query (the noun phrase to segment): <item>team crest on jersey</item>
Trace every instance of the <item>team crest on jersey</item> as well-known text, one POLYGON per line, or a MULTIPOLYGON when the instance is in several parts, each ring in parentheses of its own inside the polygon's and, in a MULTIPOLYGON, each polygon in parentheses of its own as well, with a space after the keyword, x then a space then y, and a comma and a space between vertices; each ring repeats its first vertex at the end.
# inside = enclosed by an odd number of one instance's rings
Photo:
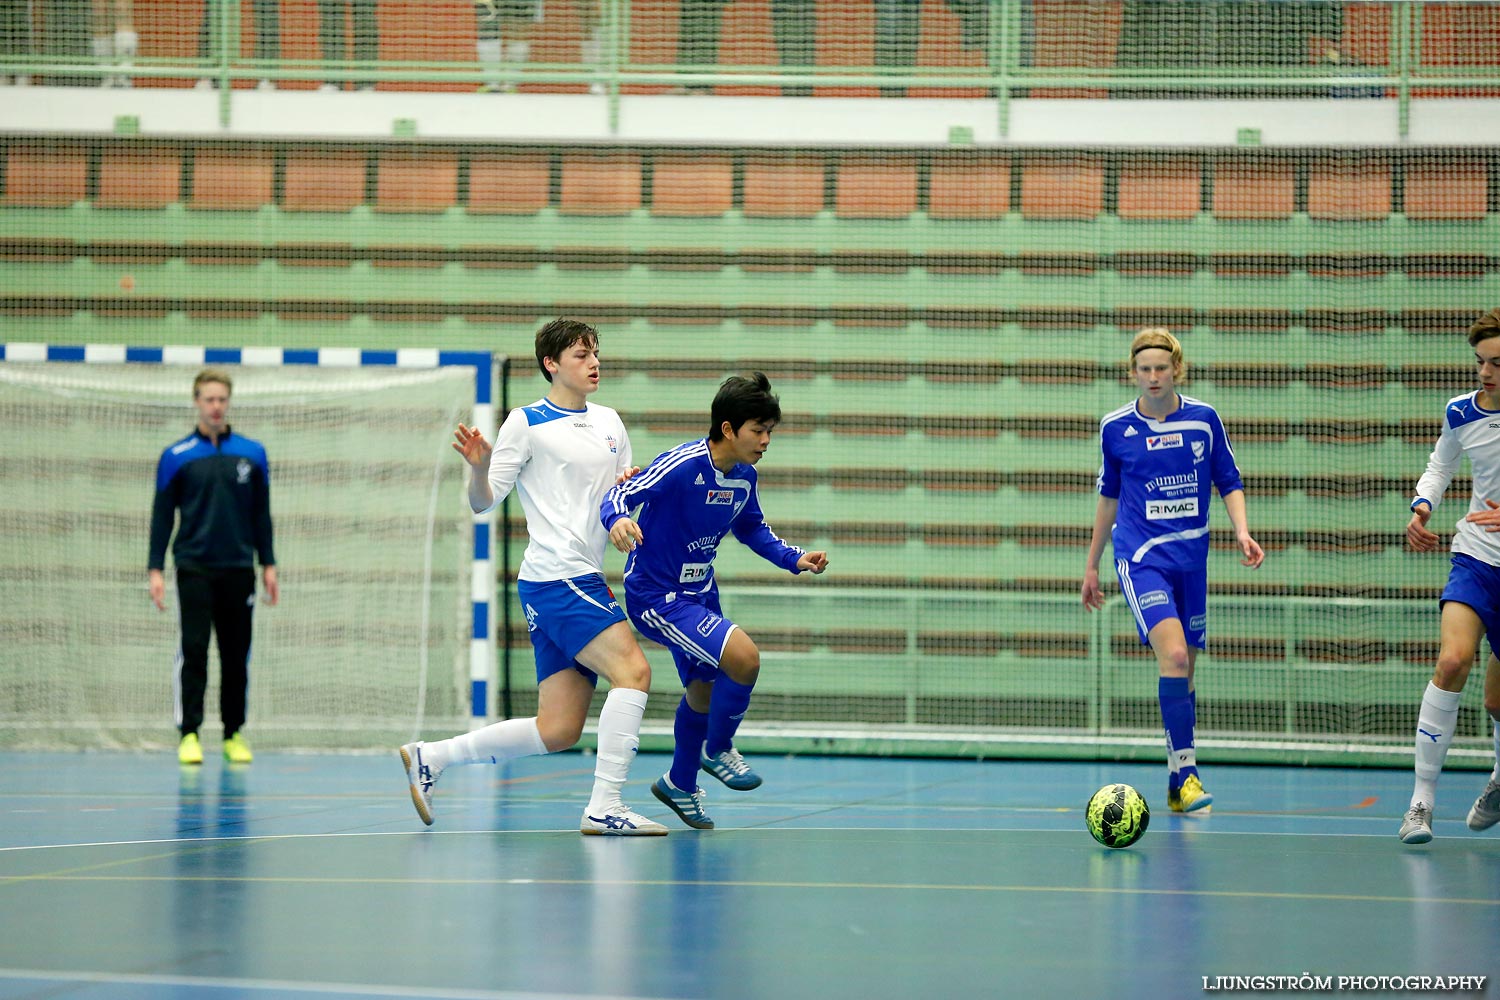
POLYGON ((1205 442, 1196 440, 1190 443, 1191 450, 1193 454, 1195 464, 1202 461, 1205 455, 1205 442))
POLYGON ((710 490, 707 492, 706 505, 733 505, 734 494, 732 490, 710 490))
POLYGON ((246 459, 240 459, 236 466, 237 483, 243 485, 249 482, 252 469, 251 465, 246 459))
POLYGON ((1147 452, 1182 447, 1183 441, 1181 433, 1172 433, 1160 435, 1150 435, 1146 437, 1147 452))
POLYGON ((605 441, 611 453, 615 455, 618 451, 616 438, 612 435, 605 435, 605 441))

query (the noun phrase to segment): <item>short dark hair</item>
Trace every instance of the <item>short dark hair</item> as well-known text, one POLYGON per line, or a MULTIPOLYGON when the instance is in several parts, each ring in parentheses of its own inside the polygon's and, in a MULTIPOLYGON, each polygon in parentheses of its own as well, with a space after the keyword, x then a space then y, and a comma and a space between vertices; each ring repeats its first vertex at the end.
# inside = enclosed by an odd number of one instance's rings
POLYGON ((755 420, 770 424, 778 423, 781 418, 779 397, 773 394, 767 376, 761 372, 754 372, 749 376, 731 376, 722 383, 712 403, 709 441, 718 441, 724 438, 722 427, 725 422, 729 423, 732 431, 737 432, 748 421, 755 420))
POLYGON ((1500 335, 1500 306, 1488 311, 1475 320, 1469 329, 1468 341, 1471 346, 1476 346, 1481 341, 1500 335))
POLYGON ((540 370, 548 382, 552 382, 552 374, 545 368, 544 359, 549 357, 557 360, 574 344, 581 341, 588 349, 598 349, 599 335, 597 329, 581 321, 557 318, 539 328, 535 338, 535 355, 540 370))

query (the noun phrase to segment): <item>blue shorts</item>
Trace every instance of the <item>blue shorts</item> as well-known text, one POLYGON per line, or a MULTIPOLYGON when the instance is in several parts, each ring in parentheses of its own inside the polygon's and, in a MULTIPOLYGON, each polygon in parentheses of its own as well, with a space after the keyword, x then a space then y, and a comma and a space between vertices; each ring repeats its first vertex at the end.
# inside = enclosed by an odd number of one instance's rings
POLYGON ((717 675, 722 654, 730 634, 737 626, 722 616, 717 591, 685 598, 681 595, 668 595, 673 599, 649 601, 644 599, 629 600, 630 618, 642 635, 670 649, 684 688, 693 680, 713 681, 717 675))
POLYGON ((1491 652, 1500 655, 1496 648, 1497 635, 1500 635, 1500 567, 1493 566, 1466 554, 1455 554, 1452 558, 1449 579, 1440 597, 1439 606, 1452 600, 1470 607, 1480 618, 1489 640, 1491 652))
POLYGON ((1122 593, 1133 613, 1141 643, 1149 645, 1149 632, 1156 624, 1169 619, 1178 619, 1182 624, 1188 645, 1198 649, 1206 649, 1206 635, 1207 567, 1195 570, 1169 570, 1133 564, 1123 559, 1116 562, 1117 574, 1122 593))
POLYGON ((575 657, 592 640, 611 625, 627 620, 602 575, 589 575, 566 580, 540 582, 521 580, 517 581, 517 591, 534 651, 538 683, 563 670, 577 669, 597 685, 597 674, 577 662, 575 657))

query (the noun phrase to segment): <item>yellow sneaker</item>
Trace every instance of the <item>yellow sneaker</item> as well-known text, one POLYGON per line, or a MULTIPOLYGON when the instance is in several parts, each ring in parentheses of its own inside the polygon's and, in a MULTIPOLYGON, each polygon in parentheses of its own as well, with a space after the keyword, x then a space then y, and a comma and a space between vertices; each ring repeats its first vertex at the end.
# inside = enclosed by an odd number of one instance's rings
POLYGON ((1196 812, 1212 805, 1213 796, 1204 789, 1198 776, 1194 774, 1187 777, 1180 788, 1174 792, 1169 791, 1168 804, 1170 810, 1176 812, 1196 812))
POLYGON ((187 733, 182 736, 179 745, 178 755, 180 765, 199 765, 204 761, 200 742, 196 733, 187 733))
POLYGON ((242 736, 237 734, 223 741, 223 755, 225 760, 230 763, 241 764, 248 764, 254 759, 250 748, 242 736))

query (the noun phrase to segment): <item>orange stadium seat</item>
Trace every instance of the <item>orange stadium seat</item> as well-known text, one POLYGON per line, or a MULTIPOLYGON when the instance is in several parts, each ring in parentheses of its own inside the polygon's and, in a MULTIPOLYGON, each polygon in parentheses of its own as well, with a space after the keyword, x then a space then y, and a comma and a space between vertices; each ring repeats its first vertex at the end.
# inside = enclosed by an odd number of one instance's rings
POLYGON ((945 220, 980 220, 1001 218, 1009 211, 1011 172, 1009 161, 1002 158, 976 154, 934 157, 929 170, 928 214, 930 218, 945 220))
POLYGON ((377 170, 376 209, 382 212, 423 213, 439 213, 457 204, 459 157, 455 151, 391 151, 380 153, 377 170))
POLYGON ((1129 158, 1121 167, 1118 184, 1117 214, 1122 218, 1148 220, 1184 220, 1194 218, 1200 210, 1202 193, 1202 165, 1196 157, 1146 158, 1129 158))
POLYGON ((550 204, 550 155, 541 152, 529 153, 475 153, 470 157, 469 168, 468 211, 473 214, 534 214, 550 204))
POLYGON ((358 150, 293 150, 286 153, 282 199, 282 208, 287 211, 346 212, 364 202, 368 153, 358 150))
POLYGON ((597 152, 566 152, 562 156, 560 201, 559 209, 562 213, 582 215, 620 215, 627 214, 641 207, 642 158, 639 153, 597 152))
POLYGON ((84 147, 66 144, 28 145, 11 145, 7 152, 5 179, 5 204, 22 207, 65 207, 86 199, 88 178, 88 153, 84 147))
POLYGON ((1388 161, 1347 161, 1336 159, 1314 159, 1310 167, 1307 196, 1309 216, 1314 219, 1332 221, 1383 219, 1390 214, 1392 206, 1392 164, 1388 161))
POLYGON ((1411 163, 1405 171, 1404 212, 1407 218, 1419 220, 1448 220, 1481 219, 1487 214, 1488 170, 1484 160, 1464 159, 1453 162, 1434 162, 1411 163))
POLYGON ((1097 157, 1077 155, 1073 156, 1050 156, 1029 158, 1023 162, 1021 182, 1021 211, 1024 218, 1042 220, 1093 220, 1103 211, 1104 165, 1097 157))
POLYGON ((188 207, 200 210, 253 211, 272 202, 274 197, 274 154, 270 149, 205 147, 198 150, 193 158, 192 192, 188 207))
POLYGON ((747 157, 744 164, 743 209, 746 217, 801 218, 814 216, 824 209, 826 162, 822 156, 792 154, 787 156, 753 155, 747 157))
POLYGON ((143 148, 107 148, 102 155, 95 203, 96 207, 116 209, 160 209, 179 200, 181 178, 182 150, 176 147, 147 147, 143 148))
POLYGON ((917 166, 914 157, 896 155, 884 157, 849 156, 841 160, 837 166, 835 186, 835 213, 839 218, 860 219, 903 219, 915 212, 917 201, 917 166))
POLYGON ((653 164, 652 203, 651 210, 653 215, 678 217, 717 217, 723 215, 733 207, 733 162, 730 155, 703 153, 687 155, 663 154, 656 157, 653 164))
POLYGON ((1214 169, 1212 211, 1215 218, 1223 220, 1269 220, 1290 218, 1295 209, 1295 171, 1292 161, 1273 158, 1233 158, 1218 159, 1214 169))
MULTIPOLYGON (((1115 65, 1123 21, 1123 0, 1111 0, 1107 4, 1083 0, 1034 0, 1033 11, 1035 37, 1033 63, 1036 67, 1062 67, 1080 69, 1109 68, 1115 65)), ((1058 98, 1102 98, 1108 96, 1109 91, 1096 88, 1033 88, 1030 96, 1058 98)))

